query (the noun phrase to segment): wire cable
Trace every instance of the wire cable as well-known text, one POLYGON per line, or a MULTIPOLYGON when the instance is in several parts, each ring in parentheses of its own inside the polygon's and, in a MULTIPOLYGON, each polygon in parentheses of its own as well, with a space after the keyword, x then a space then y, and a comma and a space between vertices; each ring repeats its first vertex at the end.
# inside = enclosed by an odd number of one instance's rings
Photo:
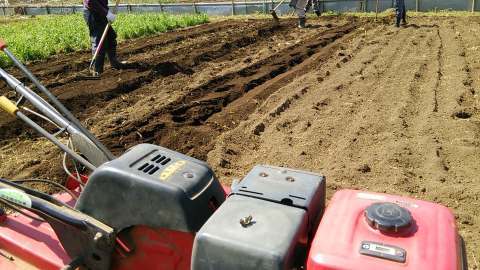
POLYGON ((33 183, 37 182, 38 183, 44 183, 52 185, 64 191, 74 198, 76 200, 78 200, 78 196, 74 194, 74 193, 64 186, 60 184, 50 180, 40 179, 21 179, 19 180, 10 180, 13 182, 22 184, 23 183, 33 183))
POLYGON ((63 129, 62 128, 47 117, 39 113, 32 110, 25 106, 22 106, 21 108, 26 111, 35 115, 38 117, 43 119, 51 124, 55 126, 59 129, 63 129))
MULTIPOLYGON (((74 176, 70 171, 67 166, 67 154, 65 151, 63 158, 62 165, 64 170, 67 174, 67 175, 73 179, 79 184, 80 188, 80 190, 83 190, 84 184, 81 180, 74 176)), ((67 143, 67 147, 71 148, 70 147, 69 145, 72 144, 71 138, 69 138, 69 140, 67 143)), ((77 172, 77 176, 80 177, 80 175, 78 172, 77 168, 75 167, 77 172)), ((72 150, 74 150, 73 148, 72 150)))
MULTIPOLYGON (((73 159, 71 160, 75 170, 76 174, 79 178, 76 178, 76 181, 77 179, 80 183, 84 183, 83 182, 80 175, 77 164, 76 160, 73 159)), ((71 137, 69 137, 69 140, 67 145, 69 144, 72 150, 76 151, 76 149, 71 137)))

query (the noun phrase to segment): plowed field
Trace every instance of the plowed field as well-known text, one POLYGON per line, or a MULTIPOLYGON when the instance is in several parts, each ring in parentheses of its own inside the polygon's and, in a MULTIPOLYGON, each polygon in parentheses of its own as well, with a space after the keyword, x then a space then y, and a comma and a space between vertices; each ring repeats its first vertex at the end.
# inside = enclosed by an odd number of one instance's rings
MULTIPOLYGON (((309 21, 313 27, 300 30, 295 28, 295 20, 284 20, 277 27, 268 20, 235 20, 218 22, 124 43, 120 46, 120 57, 136 63, 135 68, 121 71, 107 70, 101 81, 78 80, 76 73, 87 68, 90 56, 88 52, 57 56, 50 60, 29 65, 35 73, 116 155, 141 142, 158 144, 207 161, 225 184, 241 177, 256 164, 269 164, 321 172, 327 176, 329 197, 338 189, 353 188, 411 196, 444 204, 454 210, 460 230, 467 243, 470 268, 477 269, 480 245, 480 98, 480 18, 411 18, 409 27, 397 29, 386 23, 348 17, 326 17, 309 21)), ((60 154, 54 147, 22 124, 2 115, 0 134, 0 176, 14 178, 37 177, 64 180, 60 154)))

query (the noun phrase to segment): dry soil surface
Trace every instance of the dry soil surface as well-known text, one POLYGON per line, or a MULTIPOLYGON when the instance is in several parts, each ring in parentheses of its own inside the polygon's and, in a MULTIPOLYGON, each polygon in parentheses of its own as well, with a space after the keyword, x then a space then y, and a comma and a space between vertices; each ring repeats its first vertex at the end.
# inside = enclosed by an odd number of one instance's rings
MULTIPOLYGON (((266 20, 240 20, 219 22, 128 42, 121 45, 120 56, 138 64, 133 69, 121 71, 108 70, 101 81, 81 81, 74 75, 88 66, 89 52, 57 57, 30 66, 42 81, 117 155, 134 145, 143 142, 159 144, 208 161, 224 184, 240 178, 256 164, 268 164, 308 170, 322 173, 327 176, 329 198, 338 189, 351 188, 404 195, 437 202, 450 207, 456 215, 460 231, 467 243, 470 269, 478 269, 480 242, 480 113, 479 109, 480 73, 480 18, 412 18, 408 27, 397 29, 386 23, 346 17, 328 17, 310 21, 312 28, 296 29, 294 20, 284 20, 279 27, 266 20)), ((40 177, 64 181, 59 152, 50 144, 20 123, 2 115, 0 134, 0 176, 13 178, 40 177)))

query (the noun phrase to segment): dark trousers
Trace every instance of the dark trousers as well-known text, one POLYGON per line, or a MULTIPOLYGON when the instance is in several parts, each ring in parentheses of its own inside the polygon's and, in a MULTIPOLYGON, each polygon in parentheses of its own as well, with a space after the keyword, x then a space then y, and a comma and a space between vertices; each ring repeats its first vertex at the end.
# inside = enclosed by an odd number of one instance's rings
MULTIPOLYGON (((97 14, 86 9, 84 9, 84 19, 87 24, 89 29, 89 33, 92 45, 92 55, 94 55, 99 44, 104 31, 108 23, 106 17, 97 14)), ((117 43, 116 39, 117 37, 116 33, 112 27, 109 27, 109 30, 106 36, 102 46, 99 52, 95 61, 95 71, 102 73, 104 68, 105 56, 108 55, 109 60, 112 65, 119 63, 116 56, 117 43)))
POLYGON ((406 13, 405 0, 395 0, 396 18, 396 26, 399 26, 401 21, 404 23, 406 23, 406 13))
POLYGON ((321 11, 320 0, 309 0, 306 7, 307 13, 313 5, 313 10, 319 17, 321 13, 321 11))

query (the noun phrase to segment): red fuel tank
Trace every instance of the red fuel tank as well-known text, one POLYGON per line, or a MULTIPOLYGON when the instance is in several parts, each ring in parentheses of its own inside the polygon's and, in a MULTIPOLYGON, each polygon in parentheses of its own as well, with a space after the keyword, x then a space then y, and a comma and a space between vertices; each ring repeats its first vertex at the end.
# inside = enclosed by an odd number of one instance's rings
POLYGON ((307 263, 307 270, 355 270, 359 269, 378 270, 404 270, 408 269, 423 270, 467 270, 463 241, 458 234, 454 217, 449 209, 437 204, 398 196, 350 190, 343 190, 336 193, 332 199, 323 217, 313 241, 307 263))

